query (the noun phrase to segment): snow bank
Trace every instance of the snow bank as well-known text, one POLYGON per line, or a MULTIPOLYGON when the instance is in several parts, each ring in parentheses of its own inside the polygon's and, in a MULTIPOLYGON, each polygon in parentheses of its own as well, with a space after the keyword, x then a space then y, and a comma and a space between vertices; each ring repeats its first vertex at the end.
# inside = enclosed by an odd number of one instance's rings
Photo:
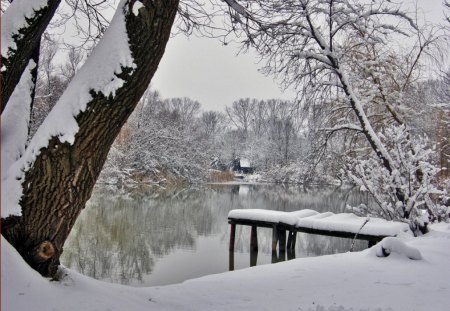
POLYGON ((395 237, 389 237, 384 239, 379 243, 373 247, 372 252, 378 257, 388 257, 392 253, 407 257, 407 258, 415 260, 421 260, 422 256, 419 250, 416 248, 408 246, 406 243, 395 237))
POLYGON ((357 252, 309 258, 302 258, 272 265, 266 265, 204 277, 179 284, 159 287, 135 288, 106 283, 88 278, 70 270, 65 270, 68 275, 62 282, 51 282, 42 278, 27 266, 13 248, 2 237, 2 298, 1 303, 2 311, 19 310, 56 310, 60 311, 123 310, 143 311, 162 310, 216 310, 290 310, 389 311, 403 311, 407 310, 424 311, 447 311, 450 292, 450 270, 447 265, 450 254, 450 231, 449 224, 430 225, 431 232, 421 237, 401 239, 406 246, 417 249, 425 260, 410 260, 404 256, 390 256, 383 259, 373 255, 373 249, 357 252))
POLYGON ((335 214, 331 212, 319 213, 309 209, 292 212, 275 211, 255 209, 239 209, 230 211, 228 218, 276 223, 281 223, 298 227, 329 231, 347 232, 378 236, 394 236, 411 231, 408 224, 399 222, 388 221, 376 218, 369 218, 369 222, 365 223, 368 218, 356 216, 352 213, 345 213, 335 214))

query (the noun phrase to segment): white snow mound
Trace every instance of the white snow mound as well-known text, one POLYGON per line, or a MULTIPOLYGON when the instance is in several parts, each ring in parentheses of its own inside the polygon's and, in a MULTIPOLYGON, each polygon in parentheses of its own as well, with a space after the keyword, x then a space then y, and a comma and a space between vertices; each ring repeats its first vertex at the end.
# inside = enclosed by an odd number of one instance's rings
POLYGON ((378 257, 386 257, 393 253, 402 256, 406 257, 413 260, 419 260, 423 259, 420 251, 416 248, 408 245, 400 239, 396 237, 386 237, 379 243, 373 247, 371 253, 376 255, 378 257))

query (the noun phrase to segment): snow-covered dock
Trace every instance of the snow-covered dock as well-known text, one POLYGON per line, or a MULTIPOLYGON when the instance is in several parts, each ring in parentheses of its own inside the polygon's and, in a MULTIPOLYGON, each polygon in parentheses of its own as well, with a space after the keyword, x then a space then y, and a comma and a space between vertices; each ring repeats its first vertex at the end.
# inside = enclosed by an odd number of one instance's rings
POLYGON ((409 225, 405 223, 399 222, 389 221, 377 218, 359 217, 352 213, 343 213, 335 214, 331 212, 320 213, 316 211, 308 209, 291 212, 287 212, 256 209, 238 209, 230 211, 228 216, 229 224, 231 225, 230 236, 230 252, 234 251, 236 225, 246 225, 252 227, 250 241, 250 246, 252 251, 257 251, 258 247, 257 240, 257 227, 273 228, 272 243, 272 251, 275 252, 279 243, 279 252, 294 250, 295 246, 297 232, 301 232, 331 236, 364 240, 369 241, 369 247, 386 237, 392 237, 409 231, 409 225), (286 243, 286 231, 289 235, 286 243))

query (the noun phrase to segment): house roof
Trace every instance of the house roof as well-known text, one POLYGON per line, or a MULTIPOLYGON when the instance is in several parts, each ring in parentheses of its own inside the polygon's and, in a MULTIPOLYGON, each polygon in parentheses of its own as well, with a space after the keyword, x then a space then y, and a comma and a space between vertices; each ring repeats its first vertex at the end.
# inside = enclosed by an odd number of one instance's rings
POLYGON ((251 168, 250 161, 250 160, 245 158, 241 158, 240 161, 240 167, 243 168, 251 168))

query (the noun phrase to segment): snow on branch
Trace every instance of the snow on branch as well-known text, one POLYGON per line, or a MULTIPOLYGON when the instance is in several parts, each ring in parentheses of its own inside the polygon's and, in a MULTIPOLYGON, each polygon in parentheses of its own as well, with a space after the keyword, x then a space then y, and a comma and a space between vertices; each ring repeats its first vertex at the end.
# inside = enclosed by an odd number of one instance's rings
POLYGON ((329 128, 320 128, 319 131, 323 131, 334 132, 344 130, 351 130, 361 132, 364 130, 362 128, 356 125, 352 124, 343 124, 341 125, 337 125, 333 127, 329 128))
MULTIPOLYGON (((19 82, 8 102, 9 103, 2 114, 1 119, 1 167, 2 181, 6 177, 6 173, 13 163, 21 157, 25 150, 29 128, 31 97, 34 85, 31 72, 37 66, 31 59, 19 82)), ((2 204, 2 218, 4 214, 18 214, 18 211, 14 207, 19 207, 16 204, 11 210, 10 205, 2 204)))
MULTIPOLYGON (((348 25, 352 25, 356 23, 361 20, 368 19, 378 15, 381 16, 388 16, 400 18, 408 23, 413 29, 418 30, 418 27, 412 18, 410 18, 407 14, 403 12, 398 9, 390 9, 386 7, 382 7, 384 8, 372 9, 360 12, 353 8, 353 13, 356 16, 348 17, 335 26, 334 30, 330 33, 333 37, 340 31, 348 25)), ((385 28, 391 30, 395 32, 400 33, 407 35, 406 33, 402 32, 399 28, 389 24, 378 23, 376 26, 381 28, 385 28)))
POLYGON ((250 18, 251 16, 242 5, 241 5, 234 0, 221 0, 223 1, 233 9, 237 13, 242 16, 246 18, 250 18))
POLYGON ((329 59, 326 57, 317 53, 312 52, 300 51, 302 52, 297 52, 293 54, 292 53, 292 57, 300 58, 305 59, 313 59, 322 63, 329 66, 330 69, 332 66, 332 65, 329 59))
POLYGON ((36 14, 34 13, 46 7, 48 2, 47 0, 15 0, 10 5, 6 11, 1 17, 1 54, 3 58, 8 58, 8 51, 16 49, 15 37, 21 37, 20 30, 27 27, 28 25, 27 19, 31 18, 36 14))
MULTIPOLYGON (((88 104, 92 98, 91 92, 100 92, 106 97, 114 97, 117 90, 124 84, 124 80, 118 77, 125 67, 132 70, 136 67, 129 46, 124 14, 128 14, 126 1, 122 0, 119 5, 109 27, 89 58, 73 79, 61 97, 37 131, 20 159, 13 164, 6 173, 5 178, 9 181, 4 183, 5 187, 2 187, 2 206, 9 206, 14 210, 13 214, 20 214, 19 200, 22 194, 21 184, 25 173, 32 165, 34 161, 39 154, 41 149, 47 147, 51 138, 57 137, 61 143, 67 142, 73 144, 79 128, 75 117, 81 112, 89 109, 88 104)), ((7 217, 11 212, 2 209, 2 217, 7 217)))

